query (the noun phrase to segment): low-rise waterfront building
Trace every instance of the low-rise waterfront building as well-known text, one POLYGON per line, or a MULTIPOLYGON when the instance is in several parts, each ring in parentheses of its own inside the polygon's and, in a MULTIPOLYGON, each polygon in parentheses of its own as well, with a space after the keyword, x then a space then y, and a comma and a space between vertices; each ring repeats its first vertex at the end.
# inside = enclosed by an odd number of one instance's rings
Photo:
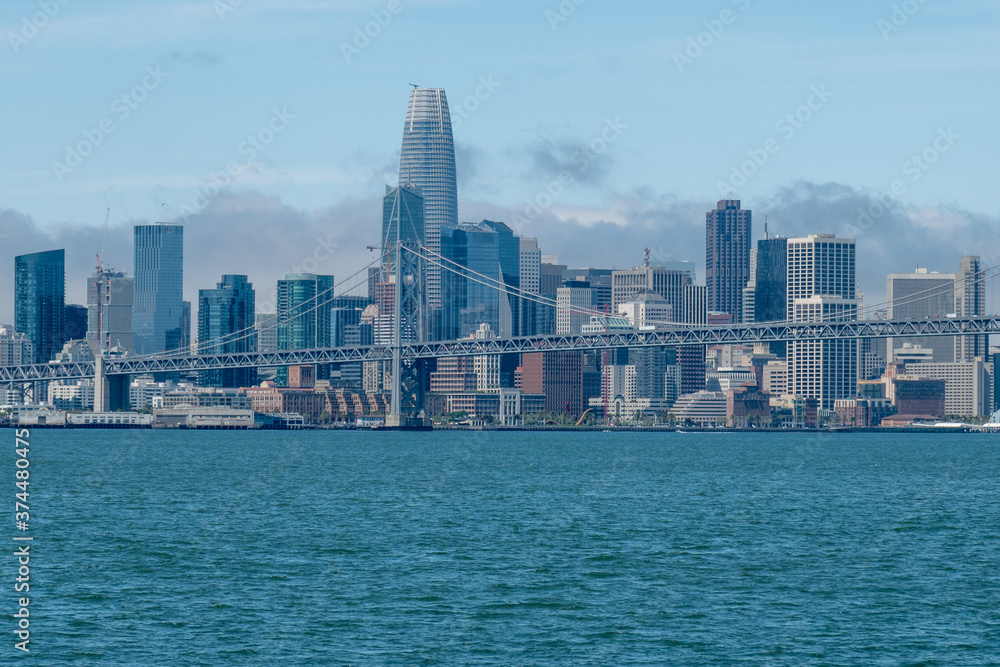
POLYGON ((726 394, 718 392, 701 391, 680 396, 671 409, 671 413, 681 425, 692 425, 702 427, 722 426, 726 423, 727 407, 726 394))

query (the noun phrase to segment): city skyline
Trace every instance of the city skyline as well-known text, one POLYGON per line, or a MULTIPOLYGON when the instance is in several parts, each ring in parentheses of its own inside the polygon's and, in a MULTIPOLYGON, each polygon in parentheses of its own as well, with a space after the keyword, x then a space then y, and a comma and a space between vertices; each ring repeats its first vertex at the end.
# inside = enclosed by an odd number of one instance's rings
MULTIPOLYGON (((833 17, 821 10, 732 3, 733 20, 688 64, 688 43, 721 20, 716 12, 643 3, 613 10, 582 2, 570 16, 559 14, 559 4, 458 2, 440 8, 413 2, 350 63, 338 50, 315 57, 301 74, 265 78, 251 96, 218 77, 243 77, 254 60, 226 29, 255 31, 266 21, 301 27, 311 21, 344 43, 379 9, 361 2, 278 12, 245 4, 218 17, 213 7, 169 2, 108 18, 111 2, 63 12, 13 55, 23 78, 71 48, 123 56, 104 85, 71 89, 75 103, 16 120, 0 203, 1 259, 53 248, 82 248, 67 258, 68 302, 86 303, 79 278, 93 272, 87 249, 100 247, 102 209, 112 207, 107 264, 129 273, 131 225, 176 220, 198 235, 183 292, 189 302, 224 273, 249 273, 253 283, 271 287, 283 274, 304 271, 349 275, 363 264, 356 249, 374 242, 383 187, 397 184, 400 119, 409 82, 449 91, 457 154, 460 221, 501 220, 568 265, 626 268, 640 265, 642 248, 651 247, 654 261, 693 260, 704 281, 702 216, 722 197, 718 184, 742 179, 731 170, 756 172, 730 196, 771 219, 772 232, 791 237, 824 232, 858 239, 860 288, 875 301, 885 297, 885 271, 946 270, 962 255, 1000 256, 989 234, 1000 217, 989 194, 986 110, 970 90, 983 91, 979 73, 996 45, 981 39, 979 24, 993 14, 982 2, 927 7, 884 35, 878 23, 891 18, 892 8, 846 2, 833 17), (449 57, 463 44, 429 48, 399 72, 398 58, 425 29, 439 35, 485 13, 499 25, 524 27, 525 52, 515 59, 471 50, 460 66, 449 57), (70 27, 98 17, 152 37, 149 47, 114 39, 98 48, 86 39, 59 40, 70 27), (106 114, 116 127, 81 165, 58 180, 51 167, 106 114), (550 55, 601 29, 605 65, 594 55, 573 73, 554 65, 537 72, 550 55), (681 102, 696 100, 724 86, 736 94, 752 93, 754 104, 733 113, 690 111, 681 102), (306 91, 304 76, 325 65, 354 101, 348 106, 306 91), (772 53, 799 53, 811 24, 823 23, 830 40, 809 43, 811 59, 797 68, 774 60, 772 53), (143 101, 124 119, 110 110, 111 93, 136 88, 143 101), (240 147, 256 154, 214 197, 209 176, 246 157, 240 147), (663 86, 639 83, 625 63, 651 65, 663 86), (166 53, 152 31, 155 20, 180 32, 166 53), (150 132, 175 126, 187 128, 170 149, 150 132), (206 90, 222 91, 217 111, 203 111, 206 90), (903 185, 887 210, 879 199, 897 180, 903 185), (656 39, 646 32, 657 17, 670 31, 656 39), (322 167, 339 173, 339 180, 308 178, 322 167), (874 65, 872 74, 857 75, 861 56, 874 65), (261 150, 241 145, 257 129, 261 150), (31 135, 45 138, 32 153, 23 142, 31 135), (839 53, 845 43, 860 48, 849 57, 839 53), (753 42, 771 31, 770 48, 753 42), (199 108, 197 123, 178 123, 199 108), (918 156, 930 151, 933 166, 918 156)), ((306 26, 302 48, 311 53, 317 28, 306 26)), ((273 72, 283 71, 294 52, 280 50, 273 72)), ((273 290, 260 293, 261 306, 273 305, 273 290)), ((3 24, 17 33, 20 15, 3 24)), ((12 314, 9 298, 0 309, 12 314)))

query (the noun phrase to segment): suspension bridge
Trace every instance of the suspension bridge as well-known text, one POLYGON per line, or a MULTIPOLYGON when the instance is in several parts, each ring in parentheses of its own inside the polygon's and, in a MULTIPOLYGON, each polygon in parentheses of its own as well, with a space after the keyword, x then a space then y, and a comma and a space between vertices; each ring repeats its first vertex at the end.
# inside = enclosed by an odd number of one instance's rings
MULTIPOLYGON (((834 321, 778 322, 720 326, 693 325, 679 322, 652 322, 656 330, 617 331, 587 335, 541 335, 501 338, 424 341, 422 269, 426 262, 500 292, 556 309, 560 305, 551 299, 505 284, 501 280, 471 271, 417 244, 401 240, 390 246, 379 260, 394 283, 391 343, 384 344, 259 352, 226 352, 195 354, 178 350, 146 356, 102 356, 91 362, 55 363, 0 367, 0 386, 21 386, 45 381, 95 379, 95 412, 127 409, 129 381, 132 376, 162 373, 180 373, 243 368, 269 368, 306 365, 333 365, 364 362, 384 362, 390 365, 392 378, 389 426, 403 426, 417 419, 423 408, 421 361, 433 359, 580 350, 598 351, 650 347, 691 346, 949 336, 986 336, 1000 333, 1000 316, 987 316, 892 320, 858 320, 858 312, 839 313, 834 321)), ((222 348, 259 333, 252 327, 215 340, 198 342, 198 349, 222 348)), ((271 326, 282 326, 317 309, 322 301, 334 299, 335 295, 316 294, 314 307, 302 310, 271 326)), ((872 306, 896 305, 934 298, 939 286, 894 302, 872 306)), ((974 280, 983 284, 1000 274, 1000 264, 981 271, 974 280)), ((573 312, 607 319, 608 313, 573 306, 573 312)), ((368 270, 366 266, 351 277, 368 270)))

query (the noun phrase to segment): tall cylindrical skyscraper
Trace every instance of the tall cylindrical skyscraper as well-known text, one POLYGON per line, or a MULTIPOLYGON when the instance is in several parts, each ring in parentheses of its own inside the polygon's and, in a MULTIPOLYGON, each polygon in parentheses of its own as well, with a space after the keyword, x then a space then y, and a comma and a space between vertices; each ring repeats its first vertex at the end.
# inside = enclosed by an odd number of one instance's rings
MULTIPOLYGON (((455 154, 451 120, 445 90, 438 88, 415 88, 411 93, 403 133, 399 182, 401 186, 416 185, 424 199, 425 246, 435 252, 440 252, 440 229, 442 225, 456 226, 458 222, 455 154)), ((426 272, 426 291, 429 314, 432 319, 432 333, 442 305, 441 292, 441 269, 429 262, 426 272)))

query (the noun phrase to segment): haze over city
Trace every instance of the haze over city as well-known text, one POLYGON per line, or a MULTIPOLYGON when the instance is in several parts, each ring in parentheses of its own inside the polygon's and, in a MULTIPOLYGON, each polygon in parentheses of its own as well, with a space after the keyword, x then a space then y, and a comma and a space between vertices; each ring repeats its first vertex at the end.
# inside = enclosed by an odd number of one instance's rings
MULTIPOLYGON (((173 220, 186 225, 185 298, 215 284, 220 273, 245 273, 262 288, 261 303, 279 276, 301 268, 346 277, 371 260, 364 246, 378 241, 384 187, 398 182, 399 143, 410 83, 447 89, 455 125, 460 220, 501 219, 567 265, 628 267, 641 264, 643 247, 651 248, 654 261, 693 260, 704 278, 704 215, 720 198, 736 197, 756 213, 755 238, 761 238, 765 214, 772 232, 791 236, 825 232, 858 239, 858 277, 868 302, 885 298, 885 273, 923 267, 950 272, 961 255, 979 254, 984 268, 999 263, 1000 246, 994 238, 1000 218, 991 177, 999 6, 995 1, 846 3, 817 7, 736 0, 709 7, 587 1, 208 2, 123 3, 9 3, 1 20, 7 52, 0 75, 19 101, 7 124, 8 145, 0 158, 0 261, 10 267, 14 256, 59 247, 67 248, 67 302, 85 303, 86 276, 93 271, 106 209, 111 208, 105 262, 131 273, 133 224, 173 220), (860 212, 875 213, 871 223, 859 225, 860 212), (229 163, 239 166, 223 185, 229 163)), ((12 321, 12 295, 2 293, 0 321, 12 321)))

